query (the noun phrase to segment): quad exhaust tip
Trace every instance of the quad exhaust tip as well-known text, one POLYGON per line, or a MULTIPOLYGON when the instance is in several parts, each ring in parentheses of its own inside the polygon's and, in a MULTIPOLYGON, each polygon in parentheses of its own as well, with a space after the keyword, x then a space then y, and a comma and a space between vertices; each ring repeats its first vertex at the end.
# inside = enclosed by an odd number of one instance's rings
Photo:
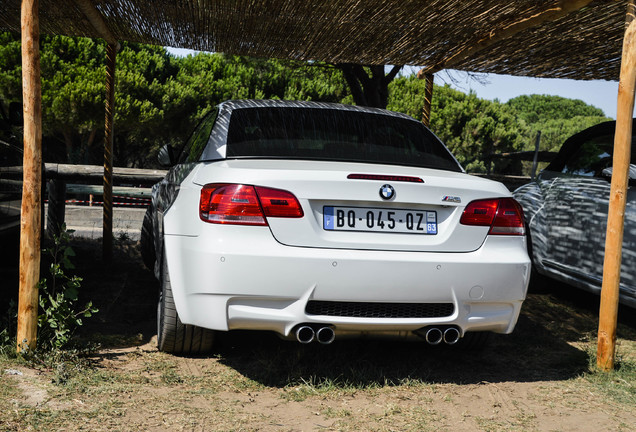
POLYGON ((460 340, 461 336, 460 329, 454 326, 450 326, 445 328, 431 327, 421 329, 416 331, 416 333, 424 338, 428 344, 433 345, 438 345, 443 342, 448 345, 454 345, 460 340))
POLYGON ((297 341, 303 344, 307 344, 312 343, 315 337, 315 333, 312 327, 303 325, 298 327, 296 331, 296 335, 297 341))
MULTIPOLYGON (((296 328, 295 333, 297 341, 302 344, 308 344, 316 341, 321 344, 331 344, 335 339, 335 331, 333 326, 325 325, 315 325, 301 324, 296 328)), ((460 329, 454 326, 442 326, 442 328, 434 327, 423 328, 414 332, 423 337, 429 345, 438 345, 443 342, 448 345, 453 345, 460 341, 461 335, 460 329)))
POLYGON ((335 339, 335 332, 333 328, 331 327, 321 327, 316 333, 316 339, 319 343, 324 344, 331 344, 335 339))
POLYGON ((450 327, 444 331, 444 335, 443 338, 445 343, 449 345, 453 345, 457 343, 459 341, 460 337, 460 333, 458 329, 454 327, 450 327))
POLYGON ((425 341, 431 345, 437 345, 441 343, 443 339, 443 335, 442 331, 438 328, 433 327, 433 328, 428 329, 425 334, 425 341))
POLYGON ((335 339, 335 329, 331 326, 319 326, 316 331, 313 326, 307 325, 299 325, 296 330, 295 333, 297 341, 303 344, 309 344, 315 340, 322 344, 331 344, 335 339))

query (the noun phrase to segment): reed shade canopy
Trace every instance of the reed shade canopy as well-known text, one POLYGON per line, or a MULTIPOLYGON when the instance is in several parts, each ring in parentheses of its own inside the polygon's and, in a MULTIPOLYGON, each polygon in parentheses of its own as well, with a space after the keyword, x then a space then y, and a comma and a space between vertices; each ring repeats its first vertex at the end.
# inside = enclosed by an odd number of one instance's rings
MULTIPOLYGON (((227 0, 40 0, 40 33, 103 38, 87 18, 83 10, 88 6, 98 12, 115 40, 267 58, 323 61, 333 63, 418 65, 435 73, 446 60, 470 49, 477 41, 489 38, 526 20, 569 3, 577 3, 576 10, 554 21, 547 21, 506 38, 449 66, 463 71, 557 78, 618 80, 627 0, 563 1, 546 0, 227 0)), ((20 0, 1 0, 0 5, 0 31, 20 32, 20 0)))

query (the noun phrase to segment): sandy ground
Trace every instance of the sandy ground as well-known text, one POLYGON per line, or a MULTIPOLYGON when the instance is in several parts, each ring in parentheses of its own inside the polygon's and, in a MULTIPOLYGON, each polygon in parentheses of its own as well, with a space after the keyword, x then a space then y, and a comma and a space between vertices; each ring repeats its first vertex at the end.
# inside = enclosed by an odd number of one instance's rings
POLYGON ((200 431, 337 431, 627 431, 636 430, 636 415, 632 407, 623 405, 594 392, 584 380, 500 380, 465 383, 457 382, 429 382, 407 385, 385 385, 357 390, 338 388, 326 391, 286 387, 268 386, 251 382, 238 372, 223 371, 229 367, 217 358, 193 358, 173 357, 165 361, 172 363, 172 372, 180 377, 172 383, 160 379, 160 371, 149 368, 149 357, 164 356, 155 350, 155 339, 134 348, 101 350, 98 354, 98 368, 113 379, 134 382, 136 385, 97 386, 97 391, 64 392, 52 387, 50 374, 20 368, 23 374, 6 376, 2 379, 17 382, 21 394, 12 400, 15 406, 30 406, 41 412, 58 413, 65 421, 48 424, 45 428, 22 426, 14 430, 128 430, 151 431, 177 430, 200 431), (223 383, 232 378, 233 383, 223 383))

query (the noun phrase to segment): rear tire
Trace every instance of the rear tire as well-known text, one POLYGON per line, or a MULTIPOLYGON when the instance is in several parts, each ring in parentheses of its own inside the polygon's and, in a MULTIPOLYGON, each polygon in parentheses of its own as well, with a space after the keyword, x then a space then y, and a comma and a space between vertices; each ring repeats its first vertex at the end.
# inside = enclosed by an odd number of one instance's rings
POLYGON ((151 206, 149 206, 144 216, 140 239, 140 247, 142 259, 145 265, 149 270, 154 271, 156 257, 153 239, 154 235, 151 206))
POLYGON ((161 268, 161 290, 157 313, 157 343, 159 351, 175 354, 193 355, 206 353, 212 350, 214 341, 215 331, 191 325, 183 324, 180 319, 174 303, 169 274, 165 257, 161 268))

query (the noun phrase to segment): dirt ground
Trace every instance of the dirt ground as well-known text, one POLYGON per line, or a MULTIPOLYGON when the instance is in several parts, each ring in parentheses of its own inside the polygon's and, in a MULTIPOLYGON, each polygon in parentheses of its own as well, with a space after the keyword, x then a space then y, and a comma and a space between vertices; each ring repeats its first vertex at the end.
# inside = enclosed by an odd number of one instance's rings
MULTIPOLYGON (((32 367, 16 362, 0 362, 0 430, 273 431, 636 431, 636 373, 594 373, 598 298, 545 281, 533 287, 513 335, 496 335, 485 350, 474 352, 403 341, 361 340, 338 340, 329 346, 296 344, 261 332, 232 332, 218 336, 215 355, 197 358, 167 355, 156 351, 155 319, 157 292, 152 273, 144 269, 134 244, 119 244, 112 265, 103 265, 94 242, 80 241, 73 245, 78 253, 78 273, 84 278, 83 295, 93 300, 101 312, 86 322, 80 335, 86 340, 99 342, 102 347, 88 355, 83 364, 61 361, 54 367, 32 367)), ((633 368, 636 363, 636 315, 632 309, 620 309, 618 359, 624 369, 633 368)))

